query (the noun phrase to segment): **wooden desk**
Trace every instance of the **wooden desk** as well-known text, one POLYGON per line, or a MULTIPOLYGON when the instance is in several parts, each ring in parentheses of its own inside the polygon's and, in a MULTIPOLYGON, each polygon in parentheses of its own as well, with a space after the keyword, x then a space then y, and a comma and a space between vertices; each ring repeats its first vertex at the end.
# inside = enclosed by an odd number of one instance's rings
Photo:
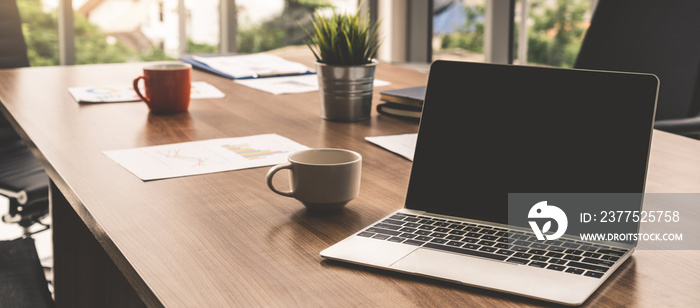
MULTIPOLYGON (((318 93, 273 96, 202 72, 194 72, 194 79, 210 82, 228 95, 223 99, 194 100, 188 113, 165 116, 149 114, 144 103, 78 105, 65 90, 70 86, 128 83, 141 73, 141 64, 79 66, 0 70, 0 109, 26 140, 52 179, 52 207, 55 253, 55 294, 58 307, 128 307, 145 305, 156 307, 307 306, 522 306, 547 304, 520 297, 401 274, 322 260, 318 252, 402 206, 409 175, 410 162, 364 141, 365 136, 417 132, 415 124, 373 114, 372 120, 356 123, 326 122, 319 117, 318 93), (361 195, 337 215, 310 215, 298 201, 273 194, 267 187, 263 177, 269 168, 264 168, 144 182, 103 155, 102 151, 207 139, 277 133, 311 147, 338 147, 358 151, 364 158, 361 195)), ((699 251, 638 251, 585 305, 621 305, 646 306, 669 305, 688 306, 700 304, 699 251)), ((656 131, 648 183, 650 192, 700 192, 700 142, 656 131)), ((427 81, 425 74, 386 64, 379 64, 376 78, 391 81, 392 86, 375 89, 375 105, 378 90, 419 85, 427 81)))

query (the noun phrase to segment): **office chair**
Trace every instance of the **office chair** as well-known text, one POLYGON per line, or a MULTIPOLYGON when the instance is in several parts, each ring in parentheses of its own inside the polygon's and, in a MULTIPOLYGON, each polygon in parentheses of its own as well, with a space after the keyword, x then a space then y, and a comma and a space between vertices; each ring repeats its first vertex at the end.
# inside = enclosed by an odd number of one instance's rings
MULTIPOLYGON (((9 198, 10 204, 8 213, 2 216, 3 221, 10 223, 17 223, 25 229, 25 234, 29 234, 28 228, 36 223, 40 223, 39 219, 47 215, 49 210, 48 195, 48 178, 41 166, 4 117, 0 117, 0 194, 9 198)), ((20 16, 15 0, 0 0, 0 53, 0 69, 23 67, 29 66, 26 44, 22 33, 20 16)))
POLYGON ((656 74, 660 80, 660 85, 656 117, 655 128, 674 133, 694 137, 700 137, 700 17, 700 1, 672 0, 668 1, 648 0, 600 0, 592 18, 590 26, 586 33, 574 67, 578 68, 651 73, 656 74))
POLYGON ((0 0, 0 47, 0 68, 8 68, 25 67, 29 66, 29 62, 27 54, 27 47, 22 33, 20 16, 18 10, 15 0, 0 0))
POLYGON ((47 286, 43 270, 40 264, 34 241, 32 238, 23 238, 10 241, 0 241, 0 276, 0 306, 5 307, 29 307, 33 308, 42 307, 53 307, 54 305, 51 295, 47 286))
MULTIPOLYGON (((53 307, 54 305, 37 252, 34 240, 30 236, 29 227, 48 214, 48 178, 38 162, 5 118, 0 115, 0 194, 9 198, 10 202, 9 214, 3 215, 3 221, 18 224, 24 228, 25 236, 11 241, 0 241, 0 307, 53 307)), ((29 66, 25 41, 22 33, 20 16, 15 0, 0 0, 0 69, 23 67, 29 66)))

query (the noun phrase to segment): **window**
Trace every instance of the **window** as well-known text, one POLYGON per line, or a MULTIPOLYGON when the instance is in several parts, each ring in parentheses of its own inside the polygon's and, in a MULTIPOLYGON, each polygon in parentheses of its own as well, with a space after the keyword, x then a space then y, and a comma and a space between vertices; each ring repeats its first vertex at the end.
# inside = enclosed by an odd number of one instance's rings
POLYGON ((177 4, 170 1, 158 0, 149 1, 117 0, 72 0, 74 11, 73 15, 75 36, 75 64, 108 63, 149 60, 163 60, 168 59, 167 50, 177 50, 177 42, 174 47, 166 35, 172 32, 177 39, 177 15, 173 18, 172 14, 177 4))
POLYGON ((300 0, 274 0, 270 1, 248 0, 237 0, 238 19, 237 36, 237 52, 242 53, 255 53, 290 46, 305 46, 307 34, 302 27, 310 28, 310 18, 317 9, 328 12, 334 9, 343 12, 354 12, 358 4, 357 0, 336 0, 322 1, 300 0))
MULTIPOLYGON (((218 53, 220 49, 219 47, 221 39, 220 29, 221 25, 220 18, 221 14, 219 9, 221 4, 219 0, 198 0, 196 1, 185 1, 185 35, 187 40, 186 53, 195 54, 218 53)), ((177 7, 175 5, 173 18, 177 18, 177 7)), ((170 54, 176 54, 176 52, 170 52, 170 54)))
POLYGON ((291 45, 304 45, 305 33, 300 25, 308 24, 312 13, 317 9, 355 11, 358 0, 138 0, 18 0, 23 20, 24 35, 28 43, 28 51, 31 66, 58 65, 61 52, 74 55, 75 64, 106 63, 136 61, 149 61, 174 59, 185 54, 212 54, 224 52, 251 53, 265 51, 291 45), (68 34, 60 34, 58 30, 63 14, 68 14, 68 34), (74 46, 61 47, 59 43, 63 38, 74 37, 74 46), (69 10, 61 10, 60 3, 67 3, 72 6, 72 16, 69 10), (226 40, 232 40, 236 43, 222 46, 226 40), (222 21, 226 24, 222 30, 222 21))
MULTIPOLYGON (((590 22, 597 0, 516 0, 511 10, 512 18, 495 18, 489 23, 487 15, 489 9, 494 10, 489 4, 502 4, 507 1, 495 0, 433 0, 433 37, 432 44, 433 60, 441 59, 478 62, 488 61, 491 51, 485 50, 489 33, 489 27, 498 27, 510 29, 511 25, 506 23, 512 22, 512 53, 513 63, 527 65, 540 65, 560 67, 572 67, 574 63, 587 28, 590 22)), ((506 36, 499 36, 491 39, 503 40, 506 36)), ((496 52, 503 48, 498 46, 496 52)))
POLYGON ((461 0, 457 1, 434 1, 432 50, 433 48, 433 60, 453 60, 460 61, 481 62, 485 61, 484 49, 485 21, 485 16, 486 0, 461 0))
POLYGON ((56 65, 59 63, 56 6, 45 6, 41 0, 18 0, 17 2, 22 21, 23 33, 27 44, 29 61, 31 66, 41 66, 56 65))
POLYGON ((586 30, 589 26, 592 13, 595 6, 595 1, 587 0, 518 0, 516 4, 515 21, 515 50, 516 64, 542 65, 560 67, 573 67, 577 55, 586 30), (525 29, 521 32, 523 21, 525 19, 525 29))

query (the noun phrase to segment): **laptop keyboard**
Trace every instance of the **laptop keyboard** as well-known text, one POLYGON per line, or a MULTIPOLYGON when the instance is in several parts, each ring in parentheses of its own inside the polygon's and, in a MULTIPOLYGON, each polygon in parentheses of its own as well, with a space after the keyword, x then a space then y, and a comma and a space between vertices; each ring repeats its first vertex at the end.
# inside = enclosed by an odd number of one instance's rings
POLYGON ((416 246, 475 256, 501 262, 508 262, 596 278, 601 278, 628 250, 598 244, 594 244, 561 238, 557 240, 544 242, 537 240, 533 233, 490 226, 401 213, 397 213, 356 234, 359 236, 416 246))

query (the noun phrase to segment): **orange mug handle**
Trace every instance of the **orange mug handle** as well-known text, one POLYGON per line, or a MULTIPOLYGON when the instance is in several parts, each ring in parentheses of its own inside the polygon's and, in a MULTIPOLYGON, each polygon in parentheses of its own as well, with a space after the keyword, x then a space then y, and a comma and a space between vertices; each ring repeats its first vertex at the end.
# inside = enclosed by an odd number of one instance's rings
POLYGON ((137 95, 145 102, 149 104, 150 104, 150 101, 143 95, 141 93, 138 86, 138 82, 140 79, 144 79, 145 82, 145 80, 144 76, 139 76, 133 80, 133 87, 137 95))

